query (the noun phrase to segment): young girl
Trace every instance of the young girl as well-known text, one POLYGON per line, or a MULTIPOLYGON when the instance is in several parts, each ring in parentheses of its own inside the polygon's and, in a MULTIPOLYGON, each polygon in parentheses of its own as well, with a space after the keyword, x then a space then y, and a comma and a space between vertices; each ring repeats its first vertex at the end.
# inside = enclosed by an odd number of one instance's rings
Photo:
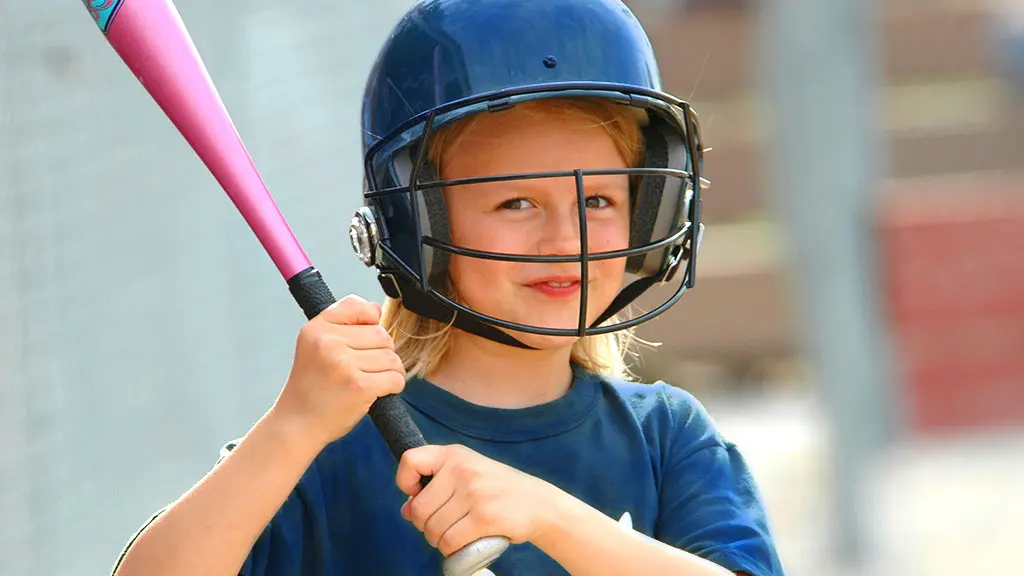
POLYGON ((156 514, 129 543, 114 570, 118 576, 200 575, 308 576, 439 574, 444 557, 485 536, 506 536, 513 544, 490 568, 498 575, 782 575, 756 484, 737 449, 718 433, 711 418, 694 398, 673 385, 630 383, 626 369, 631 327, 664 311, 692 284, 699 228, 700 143, 696 117, 687 104, 659 91, 657 70, 647 37, 630 12, 617 0, 433 0, 419 3, 395 26, 370 76, 365 99, 366 203, 352 223, 353 244, 364 263, 375 266, 388 297, 383 307, 349 295, 308 323, 299 333, 292 370, 276 402, 242 439, 227 446, 218 464, 185 495, 156 514), (408 451, 397 463, 366 414, 376 397, 399 392, 430 445, 408 451), (674 280, 680 285, 650 312, 631 319, 622 313, 647 288, 674 280))

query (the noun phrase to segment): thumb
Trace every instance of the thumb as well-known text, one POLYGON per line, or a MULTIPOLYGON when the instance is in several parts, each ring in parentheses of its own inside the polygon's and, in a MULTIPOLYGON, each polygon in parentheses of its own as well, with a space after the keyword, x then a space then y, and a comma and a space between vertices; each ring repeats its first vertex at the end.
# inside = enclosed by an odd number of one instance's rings
POLYGON ((427 445, 405 451, 400 460, 396 476, 396 484, 402 491, 412 497, 416 496, 422 488, 419 480, 424 476, 434 476, 442 467, 446 459, 447 450, 445 446, 427 445))

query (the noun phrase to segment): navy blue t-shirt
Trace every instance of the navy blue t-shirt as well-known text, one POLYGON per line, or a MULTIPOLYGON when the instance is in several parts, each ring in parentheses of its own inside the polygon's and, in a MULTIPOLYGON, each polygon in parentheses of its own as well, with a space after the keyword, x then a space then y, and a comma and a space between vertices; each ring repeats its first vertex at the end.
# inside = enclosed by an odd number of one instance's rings
MULTIPOLYGON (((521 409, 488 408, 470 403, 422 379, 410 379, 402 395, 430 444, 463 444, 487 456, 552 483, 618 521, 628 511, 635 530, 729 568, 755 576, 783 575, 759 491, 738 449, 721 436, 703 405, 683 390, 660 382, 652 385, 612 380, 579 371, 567 394, 552 402, 521 409)), ((395 485, 397 463, 368 417, 348 434, 323 449, 255 544, 240 573, 244 576, 400 576, 441 574, 442 556, 399 511, 407 497, 395 485)), ((568 574, 557 563, 532 544, 513 545, 490 567, 497 576, 568 574)))

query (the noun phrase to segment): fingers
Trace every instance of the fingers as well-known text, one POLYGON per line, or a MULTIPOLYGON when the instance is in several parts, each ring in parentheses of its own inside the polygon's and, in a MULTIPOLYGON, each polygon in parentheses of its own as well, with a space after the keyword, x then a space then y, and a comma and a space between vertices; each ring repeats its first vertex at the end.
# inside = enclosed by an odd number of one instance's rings
POLYGON ((356 295, 348 295, 337 302, 326 310, 315 320, 326 325, 330 332, 342 338, 349 347, 355 350, 369 350, 381 348, 394 348, 393 340, 385 328, 379 325, 382 307, 374 302, 369 302, 356 295))
POLYGON ((398 484, 405 492, 415 494, 402 508, 402 515, 424 534, 427 540, 432 546, 436 547, 448 529, 469 513, 470 500, 466 498, 457 498, 454 474, 436 474, 444 465, 444 446, 426 446, 407 451, 400 462, 398 484), (420 489, 419 478, 423 475, 433 475, 434 479, 424 488, 420 489))
MULTIPOLYGON (((470 499, 455 497, 454 492, 446 501, 441 503, 438 508, 425 518, 417 514, 417 503, 427 495, 427 490, 434 486, 432 481, 423 492, 412 500, 410 507, 410 520, 424 535, 430 545, 436 548, 440 549, 445 536, 451 529, 455 525, 468 516, 470 512, 470 499)), ((425 510, 435 505, 436 501, 430 501, 421 504, 425 510)), ((451 553, 441 550, 446 555, 451 553)))
MULTIPOLYGON (((422 476, 435 476, 444 464, 446 446, 428 445, 408 450, 401 456, 396 476, 396 484, 403 492, 411 496, 416 496, 420 489, 420 480, 422 476)), ((432 487, 437 480, 436 478, 428 484, 432 487)))
MULTIPOLYGON (((404 452, 399 465, 396 482, 400 489, 412 497, 402 506, 401 515, 422 532, 429 543, 448 557, 498 526, 500 518, 496 516, 493 491, 479 483, 486 473, 485 460, 461 445, 437 446, 428 445, 404 452), (433 480, 424 488, 419 485, 420 476, 432 476, 433 480)), ((513 515, 520 513, 517 508, 513 515)))
POLYGON ((387 330, 378 324, 362 325, 333 324, 317 317, 305 325, 300 331, 300 336, 317 343, 327 349, 337 348, 339 344, 350 350, 374 350, 381 349, 394 350, 394 342, 387 330))
POLYGON ((439 538, 436 543, 430 542, 446 557, 448 557, 465 547, 477 539, 481 537, 481 528, 471 515, 465 514, 449 526, 447 528, 439 538))
POLYGON ((385 371, 374 373, 365 373, 360 376, 359 383, 361 389, 369 391, 378 398, 390 394, 398 394, 404 389, 406 381, 403 374, 395 371, 385 371))
POLYGON ((350 353, 352 357, 353 364, 357 365, 362 372, 369 374, 391 371, 404 375, 405 372, 403 363, 401 359, 394 351, 389 348, 360 349, 354 347, 350 353))
MULTIPOLYGON (((408 520, 414 524, 419 531, 424 531, 428 522, 444 507, 449 504, 455 492, 455 487, 451 479, 444 475, 440 478, 436 477, 424 488, 411 498, 407 506, 408 520)), ((459 514, 454 518, 450 519, 449 524, 463 515, 459 514)))
POLYGON ((394 342, 390 335, 384 327, 375 324, 373 325, 356 325, 332 326, 333 332, 343 339, 350 349, 357 350, 394 349, 394 342))
POLYGON ((380 320, 382 307, 378 304, 372 303, 356 295, 348 295, 336 302, 317 316, 324 321, 332 324, 351 325, 368 325, 377 324, 380 320))

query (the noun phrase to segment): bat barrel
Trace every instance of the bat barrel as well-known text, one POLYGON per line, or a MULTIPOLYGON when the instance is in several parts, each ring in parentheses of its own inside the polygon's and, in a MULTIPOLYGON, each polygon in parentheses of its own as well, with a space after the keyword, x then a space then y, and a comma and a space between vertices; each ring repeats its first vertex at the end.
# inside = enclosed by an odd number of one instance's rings
POLYGON ((311 266, 310 261, 291 230, 255 166, 174 4, 167 0, 84 0, 86 6, 114 49, 189 144, 230 198, 286 281, 311 266))

